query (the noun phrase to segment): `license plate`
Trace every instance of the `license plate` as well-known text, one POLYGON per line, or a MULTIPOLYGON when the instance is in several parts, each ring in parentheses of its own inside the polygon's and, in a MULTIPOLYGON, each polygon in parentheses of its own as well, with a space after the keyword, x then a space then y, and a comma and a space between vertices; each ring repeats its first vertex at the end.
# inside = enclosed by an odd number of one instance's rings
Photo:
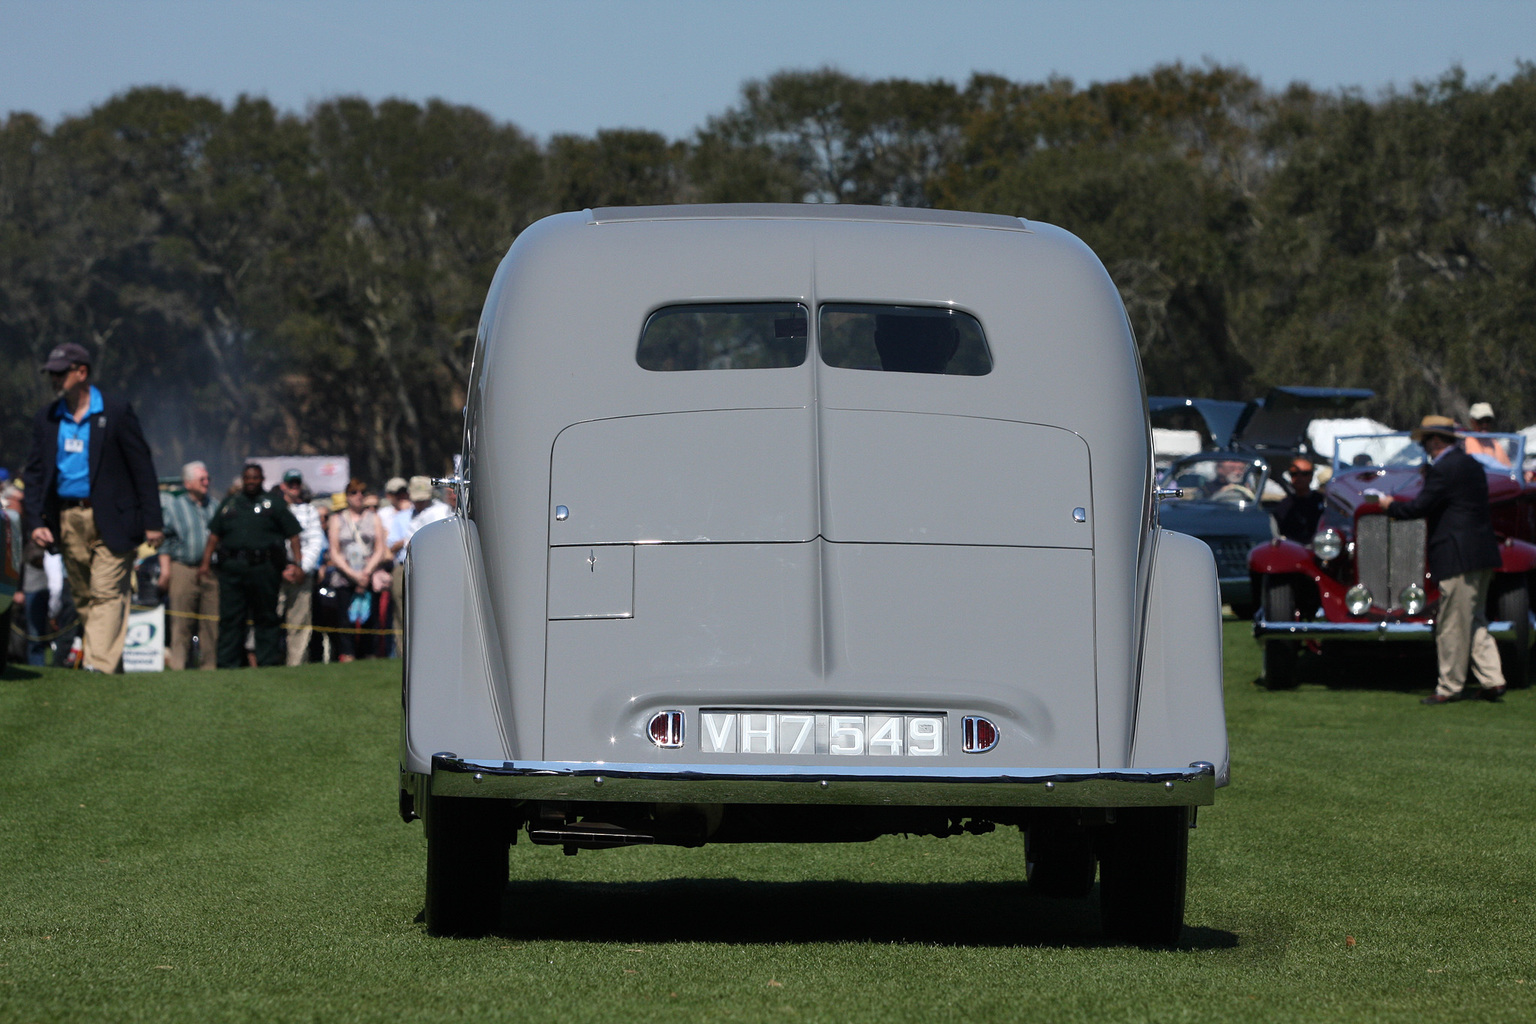
POLYGON ((703 753, 856 756, 940 756, 944 754, 944 715, 912 715, 892 713, 829 713, 742 711, 702 711, 699 747, 703 753))

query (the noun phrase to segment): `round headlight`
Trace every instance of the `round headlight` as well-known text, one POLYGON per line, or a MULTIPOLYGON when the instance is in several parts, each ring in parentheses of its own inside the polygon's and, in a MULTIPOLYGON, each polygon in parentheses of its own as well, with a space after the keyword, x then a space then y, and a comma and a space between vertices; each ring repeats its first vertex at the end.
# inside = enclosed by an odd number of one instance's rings
POLYGON ((1330 561, 1338 557, 1343 551, 1343 540, 1339 533, 1331 528, 1326 528, 1315 535, 1311 544, 1311 548, 1316 557, 1321 561, 1330 561))
POLYGON ((1410 584, 1400 592, 1400 603, 1406 613, 1411 616, 1417 616, 1423 613, 1427 605, 1427 596, 1423 588, 1417 584, 1410 584))
POLYGON ((1348 611, 1353 615, 1360 615, 1366 612, 1371 606, 1373 602, 1373 597, 1369 589, 1364 584, 1356 584, 1349 589, 1344 597, 1348 611))

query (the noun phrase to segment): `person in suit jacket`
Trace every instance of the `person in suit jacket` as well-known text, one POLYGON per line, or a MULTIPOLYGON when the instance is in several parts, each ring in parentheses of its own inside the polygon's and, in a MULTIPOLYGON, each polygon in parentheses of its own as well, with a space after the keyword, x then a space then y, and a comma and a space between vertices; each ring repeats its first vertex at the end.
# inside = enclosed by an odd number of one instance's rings
POLYGON ((163 538, 157 480, 149 448, 130 404, 120 399, 104 396, 91 382, 91 358, 79 344, 65 343, 51 350, 43 367, 60 398, 41 409, 34 419, 32 448, 25 468, 24 529, 43 548, 61 547, 71 593, 83 623, 83 667, 100 672, 119 672, 127 629, 131 572, 136 548, 144 540, 157 547, 163 538))
POLYGON ((1493 574, 1502 561, 1492 524, 1485 467, 1458 447, 1454 421, 1447 417, 1430 415, 1412 433, 1413 440, 1422 445, 1430 459, 1419 496, 1407 501, 1380 498, 1387 514, 1398 519, 1427 518, 1429 572, 1439 583, 1440 599, 1435 621, 1439 674, 1436 692, 1422 701, 1433 706, 1463 698, 1470 656, 1472 669, 1487 699, 1498 700, 1506 690, 1498 650, 1487 629, 1486 601, 1493 574))

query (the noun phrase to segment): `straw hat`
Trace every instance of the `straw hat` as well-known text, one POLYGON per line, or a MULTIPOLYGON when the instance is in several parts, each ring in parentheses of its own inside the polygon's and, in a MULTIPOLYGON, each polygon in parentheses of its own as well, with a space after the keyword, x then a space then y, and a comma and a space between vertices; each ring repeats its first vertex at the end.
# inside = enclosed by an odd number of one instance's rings
POLYGON ((1436 435, 1453 442, 1457 440, 1456 424, 1454 420, 1448 417, 1437 415, 1425 415, 1421 421, 1421 425, 1410 433, 1414 442, 1422 444, 1426 437, 1430 435, 1436 435))

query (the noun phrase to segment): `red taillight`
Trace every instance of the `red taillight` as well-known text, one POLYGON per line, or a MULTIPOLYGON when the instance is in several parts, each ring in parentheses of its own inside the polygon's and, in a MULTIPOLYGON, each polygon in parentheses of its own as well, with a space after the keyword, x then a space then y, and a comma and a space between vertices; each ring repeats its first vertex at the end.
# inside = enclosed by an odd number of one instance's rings
POLYGON ((985 718, 974 716, 967 716, 962 719, 962 749, 968 753, 979 753, 988 751, 997 745, 998 731, 995 725, 985 718))
POLYGON ((684 720, 682 711, 670 710, 659 712, 652 717, 648 725, 648 734, 651 741, 659 747, 673 749, 682 747, 684 740, 684 720))

